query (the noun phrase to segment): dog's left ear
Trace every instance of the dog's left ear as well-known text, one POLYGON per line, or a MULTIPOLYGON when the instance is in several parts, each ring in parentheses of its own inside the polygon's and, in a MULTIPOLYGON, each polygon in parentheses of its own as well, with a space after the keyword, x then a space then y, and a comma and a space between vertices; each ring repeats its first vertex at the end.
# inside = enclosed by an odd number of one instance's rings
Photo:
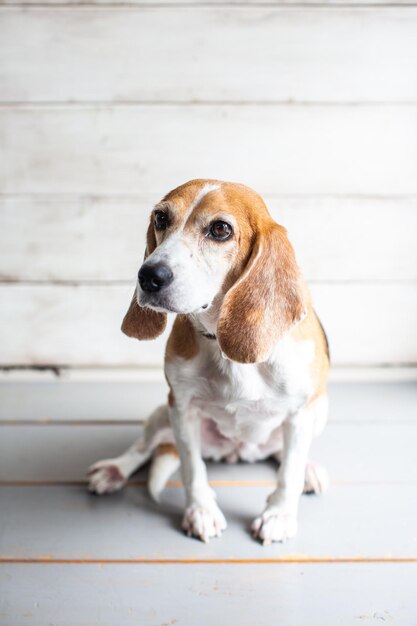
MULTIPOLYGON (((147 340, 156 338, 164 331, 167 323, 167 314, 155 311, 146 307, 140 306, 137 301, 137 292, 136 288, 133 297, 127 312, 123 320, 121 328, 122 332, 128 336, 141 340, 147 340)), ((153 218, 151 215, 151 221, 148 228, 147 235, 147 245, 144 258, 146 259, 156 248, 156 241, 153 223, 153 218)))
POLYGON ((221 349, 227 357, 234 361, 242 363, 258 363, 266 360, 275 344, 294 324, 302 319, 305 313, 305 297, 302 280, 295 258, 293 249, 286 235, 286 230, 277 224, 271 223, 259 230, 248 261, 241 275, 226 294, 221 309, 217 329, 217 336, 221 349))

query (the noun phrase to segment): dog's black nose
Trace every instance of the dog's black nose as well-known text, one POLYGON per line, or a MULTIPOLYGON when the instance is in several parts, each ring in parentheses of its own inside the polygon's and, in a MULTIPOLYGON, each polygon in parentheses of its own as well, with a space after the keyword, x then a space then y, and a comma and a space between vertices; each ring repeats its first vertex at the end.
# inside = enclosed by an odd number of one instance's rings
POLYGON ((139 270, 138 277, 140 285, 143 291, 150 292, 155 292, 160 290, 171 283, 173 278, 173 273, 169 267, 163 263, 157 263, 153 265, 144 264, 139 270))

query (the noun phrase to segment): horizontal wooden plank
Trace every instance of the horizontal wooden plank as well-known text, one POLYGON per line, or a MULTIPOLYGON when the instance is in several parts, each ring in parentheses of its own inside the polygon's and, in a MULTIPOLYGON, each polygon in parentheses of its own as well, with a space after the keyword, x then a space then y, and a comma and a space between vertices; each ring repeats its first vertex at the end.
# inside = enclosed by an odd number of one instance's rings
MULTIPOLYGON (((0 383, 38 383, 53 382, 57 380, 74 383, 86 382, 95 383, 130 383, 134 382, 140 385, 149 381, 153 383, 164 383, 164 374, 162 365, 154 366, 110 366, 106 367, 52 366, 36 366, 25 365, 21 366, 0 366, 0 383)), ((329 373, 329 383, 383 383, 415 383, 417 379, 417 366, 412 364, 405 365, 391 364, 352 366, 337 365, 333 363, 329 373)))
POLYGON ((217 487, 218 502, 228 520, 228 529, 220 540, 214 540, 206 545, 183 536, 179 529, 184 500, 182 487, 164 490, 161 504, 151 502, 144 488, 129 489, 112 497, 97 497, 88 495, 83 487, 0 487, 1 502, 0 519, 2 530, 0 558, 53 559, 137 559, 141 560, 192 559, 233 559, 292 558, 297 554, 309 559, 320 558, 417 558, 417 548, 414 540, 417 517, 415 502, 417 486, 354 486, 333 487, 324 497, 301 497, 299 533, 296 538, 286 543, 263 547, 249 536, 248 528, 252 519, 262 511, 272 487, 217 487))
MULTIPOLYGON (((103 422, 114 423, 135 422, 146 419, 157 406, 165 401, 168 391, 162 372, 157 371, 152 381, 138 372, 137 380, 122 382, 109 379, 99 382, 66 380, 65 374, 52 381, 30 382, 26 380, 11 382, 5 377, 0 384, 0 423, 17 424, 34 422, 39 424, 76 422, 83 423, 103 422), (157 380, 157 372, 161 380, 157 380)), ((363 383, 335 382, 329 384, 330 406, 330 422, 361 423, 417 423, 417 382, 394 383, 385 381, 377 383, 363 383)))
POLYGON ((84 422, 97 420, 101 422, 128 421, 136 422, 146 419, 157 406, 167 400, 168 388, 161 371, 161 380, 147 380, 128 382, 107 381, 102 383, 82 382, 68 382, 59 378, 50 382, 31 383, 26 381, 18 382, 9 382, 5 380, 0 383, 0 426, 3 421, 20 423, 32 419, 40 423, 76 421, 84 422))
MULTIPOLYGON (((120 324, 132 294, 133 285, 94 286, 4 285, 0 286, 0 326, 3 330, 2 348, 0 365, 52 365, 115 366, 162 365, 166 333, 153 342, 138 342, 124 336, 120 331, 120 324)), ((329 335, 333 363, 347 365, 389 363, 415 363, 417 352, 417 336, 411 332, 414 327, 417 309, 417 291, 414 284, 361 285, 313 284, 312 289, 315 306, 329 335)))
POLYGON ((356 626, 363 621, 390 621, 397 626, 409 626, 414 623, 416 606, 415 597, 415 580, 417 573, 417 565, 413 564, 360 564, 292 564, 278 567, 274 564, 164 565, 85 565, 81 567, 65 565, 3 565, 0 570, 1 585, 3 590, 0 609, 4 622, 16 626, 44 626, 52 617, 61 626, 71 626, 76 623, 91 624, 127 626, 133 623, 195 626, 197 615, 200 626, 213 626, 222 615, 222 623, 252 626, 256 623, 276 623, 276 617, 287 626, 308 624, 356 626), (323 589, 331 590, 323 603, 323 589), (76 598, 76 602, 67 602, 69 598, 76 598))
POLYGON ((417 82, 415 78, 417 59, 417 7, 388 8, 383 11, 329 7, 320 10, 307 8, 229 6, 147 7, 128 8, 113 6, 104 11, 86 7, 75 7, 70 11, 59 11, 45 7, 31 10, 3 9, 0 14, 1 31, 0 56, 3 60, 0 84, 2 102, 31 101, 87 102, 108 101, 216 101, 389 102, 417 101, 417 82))
POLYGON ((0 134, 2 149, 2 167, 0 173, 0 189, 5 193, 51 193, 132 194, 149 192, 158 197, 185 180, 197 177, 209 177, 242 181, 266 195, 412 194, 417 192, 417 106, 351 107, 313 106, 242 106, 225 105, 155 106, 87 107, 69 106, 0 107, 0 134))
POLYGON ((83 286, 73 287, 6 285, 0 285, 0 325, 5 324, 9 331, 3 339, 1 358, 1 364, 37 364, 68 363, 99 364, 103 366, 112 364, 145 365, 162 365, 167 333, 154 341, 138 342, 128 338, 121 333, 120 326, 132 296, 134 285, 133 279, 131 285, 119 285, 107 287, 83 286))
MULTIPOLYGON (((160 198, 149 193, 134 197, 0 196, 0 212, 2 219, 0 239, 3 261, 0 270, 0 280, 15 281, 108 281, 129 280, 138 267, 143 254, 145 235, 151 208, 160 198)), ((368 198, 364 197, 327 197, 311 198, 270 196, 264 198, 275 220, 287 228, 301 266, 308 280, 417 280, 417 248, 414 244, 414 234, 417 230, 417 197, 368 198)))
MULTIPOLYGON (((141 432, 141 426, 88 426, 63 426, 0 426, 0 481, 36 482, 85 481, 87 468, 99 459, 117 456, 130 446, 141 432)), ((384 484, 417 482, 417 470, 414 452, 417 446, 417 424, 343 424, 329 423, 324 432, 314 440, 310 454, 311 459, 326 467, 334 484, 347 483, 373 483, 384 484)), ((242 482, 250 483, 269 481, 272 487, 275 481, 276 463, 232 464, 209 463, 209 477, 211 481, 242 482)), ((146 481, 147 468, 135 476, 135 480, 146 481)), ((180 480, 178 473, 173 478, 174 482, 180 480)))
POLYGON ((44 6, 69 7, 73 5, 87 7, 106 7, 110 6, 133 7, 168 7, 183 8, 197 6, 224 6, 249 7, 253 6, 280 7, 336 7, 340 6, 347 7, 361 7, 366 8, 382 6, 394 7, 401 7, 416 6, 415 0, 209 0, 163 0, 50 0, 2 0, 2 5, 6 7, 44 6))
POLYGON ((417 413, 415 409, 417 405, 417 384, 415 380, 410 382, 394 383, 387 379, 383 382, 373 383, 365 382, 355 383, 334 383, 329 385, 330 409, 330 417, 331 421, 350 422, 389 422, 396 423, 417 421, 417 413))

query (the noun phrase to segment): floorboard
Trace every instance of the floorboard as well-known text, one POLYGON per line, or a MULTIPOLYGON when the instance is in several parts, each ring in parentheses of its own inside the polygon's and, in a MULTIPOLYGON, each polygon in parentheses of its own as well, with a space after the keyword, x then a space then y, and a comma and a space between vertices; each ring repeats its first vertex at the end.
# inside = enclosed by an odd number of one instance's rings
POLYGON ((324 496, 302 496, 299 517, 300 525, 297 537, 283 544, 262 546, 251 538, 248 531, 251 521, 262 511, 271 487, 259 486, 250 487, 232 486, 216 487, 218 501, 228 521, 228 529, 220 539, 214 539, 207 545, 183 535, 179 529, 184 499, 181 487, 165 490, 160 504, 150 501, 145 488, 126 489, 122 493, 101 497, 88 495, 82 486, 1 487, 0 492, 1 503, 0 524, 2 531, 0 554, 2 558, 22 559, 139 560, 206 560, 287 559, 300 558, 309 560, 358 559, 417 559, 416 529, 417 525, 417 486, 355 486, 334 487, 324 496))
POLYGON ((400 383, 335 383, 331 385, 331 420, 322 435, 313 442, 310 458, 328 468, 333 483, 326 495, 301 497, 298 536, 282 545, 262 546, 251 538, 249 524, 262 509, 275 481, 276 465, 272 462, 253 464, 208 464, 209 475, 229 525, 222 537, 207 544, 185 537, 179 528, 185 498, 178 474, 173 476, 158 505, 150 500, 146 488, 146 468, 135 476, 123 492, 98 498, 87 493, 84 470, 97 459, 119 454, 141 432, 140 418, 145 418, 165 392, 159 382, 146 387, 132 383, 96 383, 84 382, 0 384, 0 626, 128 626, 191 626, 277 624, 288 626, 350 626, 385 623, 403 626, 417 626, 417 465, 414 458, 417 447, 417 384, 400 383))
POLYGON ((0 623, 5 626, 94 626, 143 626, 208 626, 229 624, 243 626, 278 624, 289 626, 313 625, 322 626, 352 626, 388 623, 397 626, 417 626, 417 598, 415 594, 415 581, 417 577, 417 564, 386 564, 270 564, 118 565, 18 565, 5 565, 0 568, 0 583, 4 593, 0 602, 0 623))
MULTIPOLYGON (((66 426, 0 426, 0 481, 76 481, 85 480, 86 471, 90 464, 100 459, 116 456, 123 452, 140 433, 141 426, 94 425, 66 426)), ((417 448, 417 422, 402 424, 362 424, 330 423, 319 437, 314 440, 309 457, 326 467, 334 483, 350 483, 359 482, 374 483, 417 482, 417 466, 414 453, 417 448)), ((210 480, 237 481, 274 481, 276 463, 267 463, 230 465, 209 463, 210 480)), ((136 476, 136 480, 145 480, 147 470, 136 476)), ((173 480, 180 479, 177 472, 173 480)))
MULTIPOLYGON (((68 382, 64 376, 53 381, 37 382, 14 382, 0 381, 0 422, 44 421, 72 421, 77 420, 134 421, 146 419, 150 413, 157 405, 166 402, 167 388, 165 383, 152 380, 144 382, 68 382)), ((334 382, 329 384, 330 408, 330 421, 367 422, 417 422, 417 382, 409 382, 352 382, 348 383, 334 382)))

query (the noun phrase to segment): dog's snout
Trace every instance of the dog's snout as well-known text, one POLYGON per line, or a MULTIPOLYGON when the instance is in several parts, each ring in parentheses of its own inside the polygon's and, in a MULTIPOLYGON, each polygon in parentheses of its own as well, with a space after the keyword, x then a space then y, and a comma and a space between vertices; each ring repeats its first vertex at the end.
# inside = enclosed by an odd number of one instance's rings
POLYGON ((160 290, 171 283, 173 278, 173 273, 169 267, 163 263, 159 263, 152 265, 144 264, 139 271, 138 276, 140 285, 143 291, 150 292, 156 292, 160 290))

